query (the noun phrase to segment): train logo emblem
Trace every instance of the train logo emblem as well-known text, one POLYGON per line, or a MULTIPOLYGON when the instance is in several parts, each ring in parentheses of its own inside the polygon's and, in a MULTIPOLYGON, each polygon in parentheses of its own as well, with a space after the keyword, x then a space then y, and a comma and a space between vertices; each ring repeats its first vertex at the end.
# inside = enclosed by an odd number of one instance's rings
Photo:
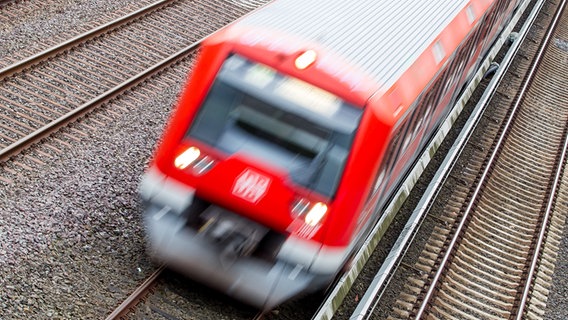
POLYGON ((232 189, 232 194, 243 199, 253 203, 257 203, 266 193, 271 181, 270 178, 267 177, 249 169, 246 170, 238 176, 232 189))

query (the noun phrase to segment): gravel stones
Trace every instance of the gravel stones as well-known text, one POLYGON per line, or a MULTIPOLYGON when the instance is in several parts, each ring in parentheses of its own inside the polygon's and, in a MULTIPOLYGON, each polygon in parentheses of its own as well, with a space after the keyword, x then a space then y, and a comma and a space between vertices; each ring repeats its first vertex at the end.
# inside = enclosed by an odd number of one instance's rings
MULTIPOLYGON (((136 190, 139 180, 169 113, 162 111, 163 107, 173 105, 180 86, 160 92, 135 108, 145 112, 128 111, 114 120, 105 122, 105 127, 90 125, 99 129, 94 132, 87 132, 88 136, 58 157, 46 161, 48 165, 36 167, 35 171, 23 170, 13 184, 0 186, 0 313, 1 319, 89 318, 100 319, 109 313, 156 267, 147 259, 141 215, 142 209, 136 190)), ((120 99, 105 108, 111 109, 114 103, 121 104, 120 99)))

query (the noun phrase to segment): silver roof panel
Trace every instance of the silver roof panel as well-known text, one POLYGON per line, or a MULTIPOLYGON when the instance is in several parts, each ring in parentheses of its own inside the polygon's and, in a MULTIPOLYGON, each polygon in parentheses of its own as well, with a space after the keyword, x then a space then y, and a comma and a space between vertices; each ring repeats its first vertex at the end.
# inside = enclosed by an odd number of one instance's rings
POLYGON ((409 67, 463 8, 468 4, 470 0, 397 0, 358 0, 354 1, 338 0, 278 0, 236 23, 242 26, 260 28, 264 30, 274 30, 319 43, 330 50, 340 55, 350 63, 365 71, 380 84, 390 84, 409 67))

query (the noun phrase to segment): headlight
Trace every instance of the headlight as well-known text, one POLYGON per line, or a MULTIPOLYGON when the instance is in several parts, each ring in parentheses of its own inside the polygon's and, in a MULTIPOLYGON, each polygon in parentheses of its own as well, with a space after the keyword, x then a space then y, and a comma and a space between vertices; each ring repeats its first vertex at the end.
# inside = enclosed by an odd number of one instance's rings
POLYGON ((313 206, 305 216, 305 223, 311 226, 315 226, 319 224, 322 219, 325 215, 327 211, 327 207, 324 203, 318 202, 313 206))
POLYGON ((201 153, 200 149, 192 146, 175 158, 174 164, 178 169, 182 170, 186 168, 193 163, 198 159, 201 153))
POLYGON ((175 167, 181 170, 183 170, 189 167, 195 175, 199 175, 204 173, 211 169, 215 162, 213 158, 205 154, 198 148, 194 146, 191 146, 174 159, 174 163, 175 167))
POLYGON ((291 208, 291 214, 294 219, 287 229, 290 232, 304 238, 308 239, 312 238, 319 229, 328 210, 327 205, 321 202, 313 203, 304 198, 300 198, 295 200, 291 208))

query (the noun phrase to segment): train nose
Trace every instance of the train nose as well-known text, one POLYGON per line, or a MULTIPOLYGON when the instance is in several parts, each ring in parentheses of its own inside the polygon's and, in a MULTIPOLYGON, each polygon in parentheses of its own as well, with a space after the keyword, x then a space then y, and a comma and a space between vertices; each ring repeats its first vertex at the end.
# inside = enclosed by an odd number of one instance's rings
MULTIPOLYGON (((248 219, 216 206, 201 202, 195 195, 194 190, 162 176, 155 170, 148 173, 142 183, 140 192, 147 206, 143 215, 149 247, 148 252, 154 259, 167 262, 168 266, 192 278, 217 289, 237 299, 263 310, 269 310, 283 302, 303 292, 319 288, 330 281, 329 274, 313 273, 301 264, 277 257, 283 243, 288 242, 286 236, 278 233, 248 219)), ((288 251, 296 251, 288 245, 288 251)))
POLYGON ((267 260, 249 253, 262 236, 263 232, 243 231, 240 224, 234 221, 223 223, 218 221, 206 222, 203 227, 196 230, 187 226, 185 221, 175 212, 164 212, 164 208, 150 205, 144 215, 150 248, 149 253, 155 259, 168 262, 168 267, 219 290, 228 295, 262 310, 269 310, 297 295, 313 288, 318 288, 327 280, 316 274, 311 273, 304 267, 279 260, 267 260), (245 234, 254 236, 245 238, 245 234), (237 228, 240 232, 233 232, 237 228))

